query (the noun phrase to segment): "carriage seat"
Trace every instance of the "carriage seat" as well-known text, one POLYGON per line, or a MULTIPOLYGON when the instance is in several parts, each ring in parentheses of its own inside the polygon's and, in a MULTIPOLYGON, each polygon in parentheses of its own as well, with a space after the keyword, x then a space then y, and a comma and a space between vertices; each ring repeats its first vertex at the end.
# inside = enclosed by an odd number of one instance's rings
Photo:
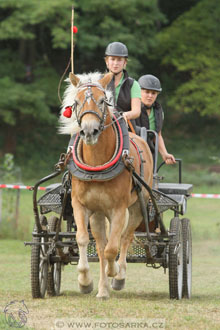
POLYGON ((158 188, 158 190, 165 194, 169 194, 170 195, 174 194, 175 195, 181 195, 190 196, 192 192, 193 188, 193 186, 192 184, 176 183, 159 183, 158 188))

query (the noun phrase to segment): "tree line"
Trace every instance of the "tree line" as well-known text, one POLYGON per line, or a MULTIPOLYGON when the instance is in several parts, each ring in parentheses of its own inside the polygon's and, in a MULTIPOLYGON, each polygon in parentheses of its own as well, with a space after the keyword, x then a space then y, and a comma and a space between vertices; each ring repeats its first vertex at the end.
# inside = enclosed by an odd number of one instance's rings
MULTIPOLYGON (((55 135, 60 104, 57 95, 57 86, 70 58, 70 45, 71 8, 74 3, 75 10, 74 23, 78 29, 78 33, 74 35, 75 48, 74 53, 75 74, 98 70, 103 72, 106 70, 103 57, 107 44, 113 41, 121 41, 127 45, 129 52, 128 72, 133 77, 137 79, 140 75, 148 73, 156 75, 161 81, 163 88, 162 98, 165 105, 174 115, 175 119, 185 113, 197 113, 197 115, 220 120, 220 96, 219 92, 220 66, 219 56, 220 4, 219 0, 187 0, 183 1, 161 0, 61 0, 0 0, 0 7, 0 115, 1 139, 0 146, 1 154, 8 152, 27 156, 26 150, 33 139, 33 145, 43 145, 50 135, 55 135)), ((60 89, 62 94, 64 86, 60 89)))

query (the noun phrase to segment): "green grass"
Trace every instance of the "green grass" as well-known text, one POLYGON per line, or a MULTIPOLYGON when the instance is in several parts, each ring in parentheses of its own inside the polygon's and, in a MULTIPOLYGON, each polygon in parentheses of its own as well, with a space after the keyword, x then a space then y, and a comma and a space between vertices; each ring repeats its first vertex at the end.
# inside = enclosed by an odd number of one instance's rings
MULTIPOLYGON (((16 327, 14 327, 8 324, 5 318, 5 316, 4 312, 0 312, 0 329, 7 330, 16 329, 16 327)), ((31 330, 35 328, 25 327, 27 326, 22 326, 22 329, 25 330, 31 330)), ((18 321, 19 323, 19 320, 18 321)))
MULTIPOLYGON (((194 240, 220 239, 220 218, 219 214, 220 200, 210 199, 192 198, 188 200, 187 211, 183 217, 187 217, 191 220, 192 234, 194 240)), ((164 221, 167 226, 169 226, 170 220, 173 216, 173 211, 168 211, 164 213, 164 221)))
MULTIPOLYGON (((78 290, 76 266, 71 265, 65 266, 62 276, 61 296, 57 297, 33 300, 31 296, 30 281, 30 247, 24 247, 23 240, 30 241, 34 220, 32 205, 32 191, 21 191, 18 223, 16 228, 15 213, 15 206, 16 191, 3 190, 3 221, 0 228, 0 329, 7 330, 12 329, 5 323, 4 308, 10 302, 16 300, 24 300, 29 310, 28 319, 25 329, 52 329, 56 319, 67 318, 70 322, 78 318, 82 321, 86 319, 90 321, 101 320, 113 321, 123 319, 134 321, 156 318, 165 319, 167 329, 205 329, 216 330, 220 328, 220 300, 219 277, 220 233, 220 225, 219 208, 220 200, 192 198, 188 200, 188 208, 185 216, 191 220, 193 240, 193 295, 191 300, 174 301, 169 299, 168 275, 163 273, 163 269, 154 270, 142 264, 129 264, 127 273, 126 288, 120 292, 111 291, 111 298, 107 301, 98 301, 96 297, 99 275, 99 266, 96 262, 90 264, 91 271, 94 281, 94 291, 89 295, 81 295, 78 290), (12 238, 16 237, 21 240, 6 240, 7 237, 12 238)), ((219 174, 210 174, 206 168, 187 169, 183 173, 183 181, 187 183, 194 183, 194 193, 220 193, 219 174), (203 171, 206 171, 207 177, 205 180, 203 171), (216 179, 212 182, 211 177, 216 179), (215 185, 209 184, 214 181, 215 185)), ((178 170, 168 166, 164 169, 166 181, 177 182, 178 170)), ((167 227, 173 215, 172 211, 168 211, 163 214, 167 227)), ((32 180, 24 184, 34 184, 32 180)), ((38 197, 44 193, 39 192, 38 197)))
POLYGON ((128 264, 127 276, 125 289, 121 292, 111 291, 109 301, 98 301, 96 297, 99 274, 99 264, 90 262, 90 267, 94 282, 94 291, 88 295, 83 295, 79 293, 77 281, 77 271, 76 266, 69 265, 65 267, 62 275, 61 296, 51 298, 47 296, 43 299, 32 299, 30 288, 30 247, 25 248, 22 241, 6 240, 0 240, 0 306, 1 314, 0 329, 8 329, 4 322, 3 308, 11 301, 23 299, 29 311, 26 329, 53 329, 55 319, 67 318, 70 322, 77 319, 95 321, 99 320, 118 321, 122 318, 135 321, 156 318, 165 319, 167 329, 205 329, 216 330, 220 328, 220 305, 219 268, 220 240, 206 241, 198 241, 193 243, 193 294, 191 300, 184 299, 179 301, 169 299, 168 280, 168 274, 164 274, 162 269, 155 270, 147 267, 143 264, 128 264))
MULTIPOLYGON (((11 191, 5 189, 2 193, 3 201, 3 211, 2 222, 0 225, 0 238, 16 238, 24 240, 31 240, 31 234, 34 224, 34 220, 32 200, 32 192, 24 190, 20 191, 20 200, 19 215, 16 226, 15 212, 16 192, 15 190, 11 191), (12 201, 9 204, 8 201, 12 201)), ((187 209, 185 216, 191 219, 193 237, 195 240, 204 239, 218 239, 220 236, 220 222, 219 211, 220 199, 210 199, 192 198, 188 200, 187 209)), ((213 186, 202 185, 204 186, 195 186, 193 192, 198 193, 220 193, 220 186, 217 185, 213 186)), ((170 220, 173 216, 172 212, 168 211, 164 213, 164 218, 168 226, 170 220)), ((38 196, 39 197, 45 192, 39 191, 38 196)))
MULTIPOLYGON (((2 214, 2 222, 0 225, 0 238, 17 238, 25 240, 30 239, 34 224, 34 216, 33 209, 32 192, 27 190, 20 190, 20 197, 18 218, 16 219, 15 209, 16 207, 16 198, 17 190, 7 190, 5 189, 2 194, 3 205, 2 214)), ((40 191, 39 190, 38 197, 40 197, 44 192, 40 191)))
MULTIPOLYGON (((164 136, 168 151, 174 154, 176 158, 182 158, 182 182, 186 183, 190 183, 194 185, 193 193, 216 193, 220 194, 220 173, 211 172, 211 166, 220 164, 219 150, 220 140, 216 138, 216 132, 210 135, 197 136, 185 135, 183 140, 183 132, 177 128, 174 136, 170 134, 169 128, 164 136)), ((20 199, 19 216, 17 220, 15 216, 16 198, 16 191, 2 189, 3 204, 2 213, 2 223, 0 223, 0 238, 16 238, 26 240, 31 239, 31 234, 34 223, 32 200, 32 192, 23 190, 20 193, 20 199)), ((194 239, 206 239, 210 238, 217 239, 220 234, 220 221, 218 211, 220 200, 215 200, 195 199, 188 200, 188 208, 186 216, 191 219, 193 231, 194 239)), ((48 153, 45 151, 41 157, 36 153, 34 159, 27 157, 30 161, 35 163, 35 167, 31 166, 22 159, 22 164, 27 167, 22 167, 25 180, 24 185, 34 185, 42 176, 45 176, 53 172, 53 164, 58 161, 59 153, 54 146, 53 152, 53 156, 48 163, 48 153), (46 164, 45 167, 39 162, 37 162, 37 158, 43 158, 46 164), (37 165, 40 170, 33 170, 37 165)), ((164 176, 163 182, 178 182, 178 165, 169 166, 163 166, 159 172, 159 176, 164 176)), ((165 212, 165 218, 168 224, 172 215, 170 212, 165 212)), ((48 184, 61 181, 61 175, 53 180, 48 181, 48 184)), ((65 137, 62 141, 61 145, 66 145, 69 137, 65 137)), ((162 162, 159 156, 158 165, 162 162)), ((43 194, 39 190, 38 197, 43 194)), ((61 151, 65 152, 65 147, 61 151)), ((205 125, 204 129, 208 129, 205 125)))

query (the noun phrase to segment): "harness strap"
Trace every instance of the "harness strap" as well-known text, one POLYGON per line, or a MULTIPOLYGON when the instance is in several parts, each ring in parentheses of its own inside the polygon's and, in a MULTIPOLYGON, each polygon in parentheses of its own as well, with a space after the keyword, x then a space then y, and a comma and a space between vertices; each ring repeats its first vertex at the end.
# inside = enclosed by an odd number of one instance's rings
POLYGON ((127 123, 128 121, 129 128, 130 128, 132 133, 136 134, 136 133, 132 124, 130 120, 128 118, 127 123))
POLYGON ((143 163, 145 162, 142 156, 142 152, 134 140, 135 139, 131 139, 130 137, 130 142, 132 143, 136 150, 138 155, 140 166, 140 174, 141 178, 144 178, 144 172, 143 163))

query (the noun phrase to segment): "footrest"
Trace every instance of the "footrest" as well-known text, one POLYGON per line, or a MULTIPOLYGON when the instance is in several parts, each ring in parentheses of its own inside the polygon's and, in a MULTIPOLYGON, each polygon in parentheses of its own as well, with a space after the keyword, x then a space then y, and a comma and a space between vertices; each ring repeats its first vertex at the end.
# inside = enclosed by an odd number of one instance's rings
POLYGON ((186 199, 185 195, 168 194, 167 196, 171 198, 177 202, 177 204, 181 206, 185 204, 186 203, 186 199))
MULTIPOLYGON (((153 189, 152 188, 152 193, 153 195, 159 211, 161 213, 165 211, 174 207, 177 207, 178 205, 177 201, 173 198, 173 195, 171 196, 165 194, 157 190, 153 189)), ((153 218, 155 215, 155 211, 152 200, 150 198, 148 205, 150 218, 153 218)))
MULTIPOLYGON (((159 211, 161 213, 169 209, 178 209, 181 215, 182 213, 182 215, 186 212, 187 200, 187 196, 183 195, 175 194, 164 194, 163 192, 153 189, 152 188, 152 192, 159 211)), ((149 219, 153 219, 156 213, 155 212, 154 206, 152 202, 152 200, 149 200, 148 206, 149 214, 149 219)))
POLYGON ((46 190, 46 193, 42 196, 41 196, 37 202, 37 205, 40 206, 41 212, 41 214, 45 214, 52 211, 59 214, 61 213, 62 205, 62 201, 60 192, 62 185, 60 184, 53 184, 49 186, 48 186, 46 190))

